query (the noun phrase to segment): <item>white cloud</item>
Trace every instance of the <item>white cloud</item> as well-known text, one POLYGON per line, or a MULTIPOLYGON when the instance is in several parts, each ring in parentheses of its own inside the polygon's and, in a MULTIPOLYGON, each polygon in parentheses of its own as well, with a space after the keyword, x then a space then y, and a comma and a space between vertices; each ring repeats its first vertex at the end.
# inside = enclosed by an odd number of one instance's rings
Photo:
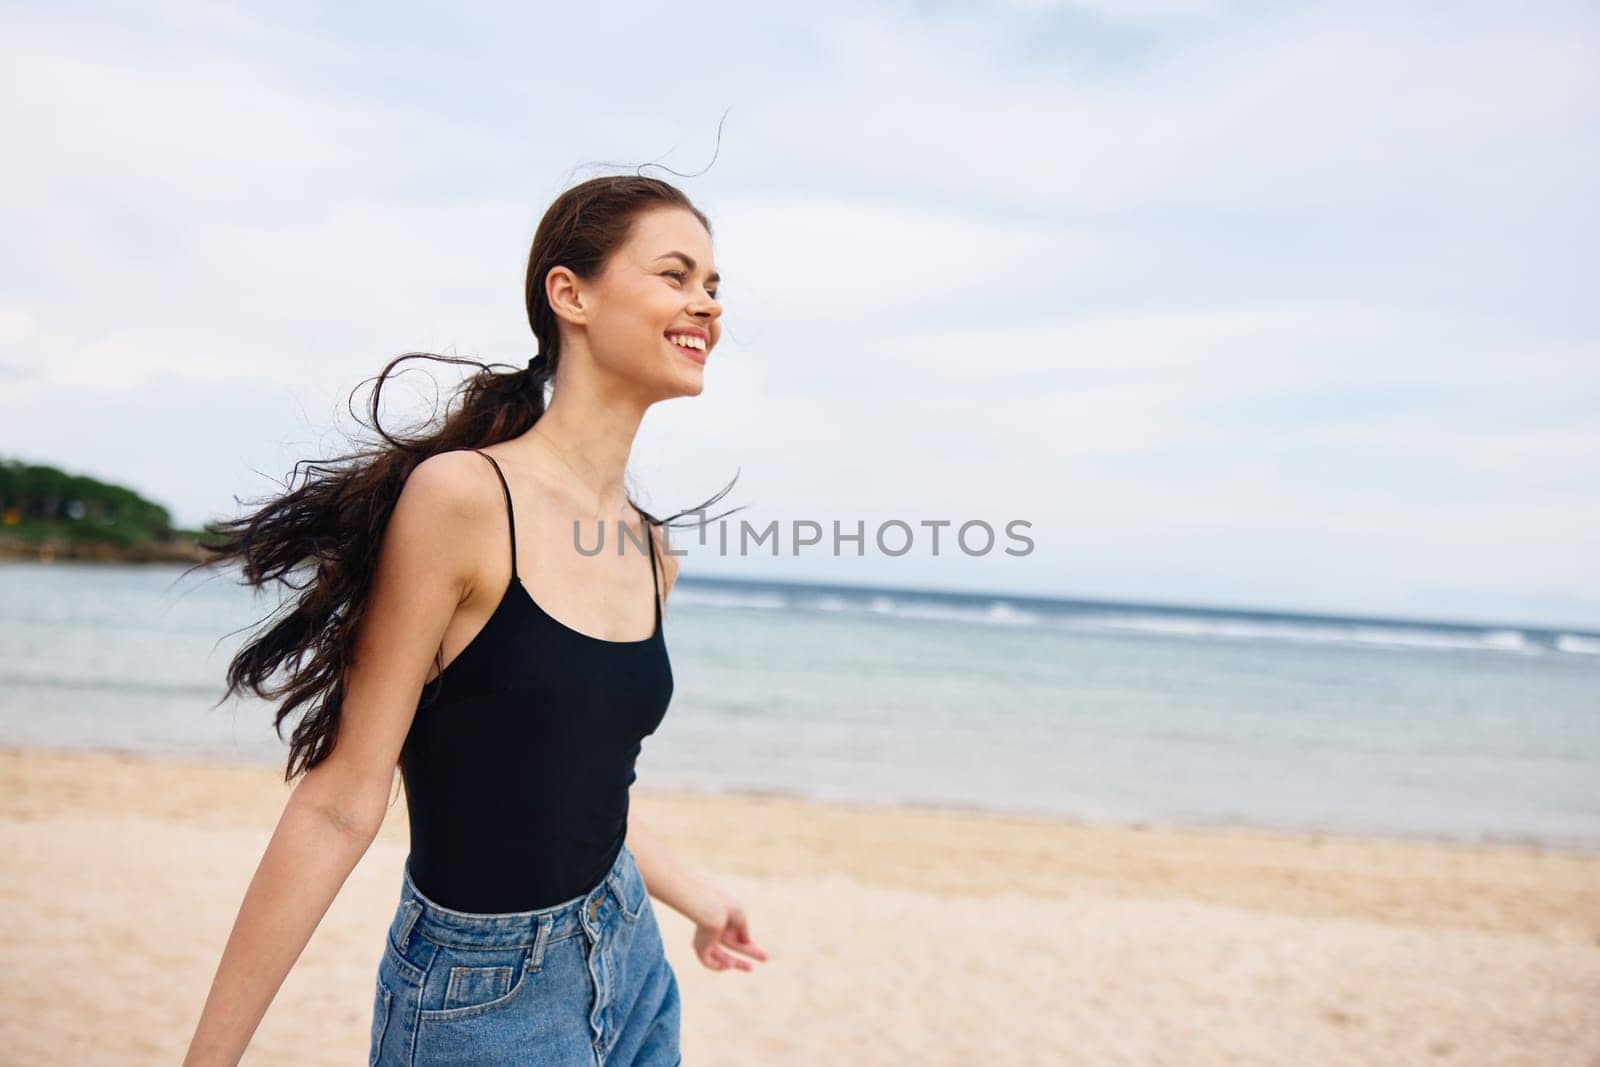
POLYGON ((32 318, 27 312, 0 309, 0 342, 10 342, 24 340, 32 330, 32 318))
MULTIPOLYGON (((660 159, 691 172, 710 157, 715 119, 730 110, 717 166, 683 186, 712 214, 729 312, 703 395, 654 410, 636 442, 634 468, 654 502, 695 503, 742 466, 732 501, 844 518, 875 510, 1026 512, 1042 525, 1027 581, 1042 591, 1323 607, 1350 603, 1485 614, 1600 586, 1596 558, 1600 339, 1586 286, 1600 232, 1589 202, 1600 171, 1593 11, 1551 7, 1537 20, 1494 9, 1383 6, 1258 10, 1162 0, 1132 5, 1039 3, 942 11, 836 4, 761 12, 655 8, 553 17, 510 6, 470 6, 448 16, 402 11, 377 26, 304 21, 290 9, 167 5, 127 19, 52 9, 14 17, 0 48, 0 82, 16 102, 0 119, 14 165, 1 178, 0 401, 6 438, 138 484, 160 484, 188 519, 228 504, 227 455, 259 455, 264 437, 297 438, 396 353, 420 348, 518 365, 532 350, 519 295, 527 242, 544 204, 589 161, 660 159), (215 464, 177 482, 155 446, 120 447, 150 410, 172 427, 205 426, 215 464), (690 77, 660 41, 693 31, 719 46, 710 74, 690 77), (206 397, 262 404, 249 418, 217 419, 206 397)), ((961 569, 923 577, 1017 585, 1016 571, 961 569)), ((1600 598, 1576 594, 1561 602, 1600 618, 1600 598)))

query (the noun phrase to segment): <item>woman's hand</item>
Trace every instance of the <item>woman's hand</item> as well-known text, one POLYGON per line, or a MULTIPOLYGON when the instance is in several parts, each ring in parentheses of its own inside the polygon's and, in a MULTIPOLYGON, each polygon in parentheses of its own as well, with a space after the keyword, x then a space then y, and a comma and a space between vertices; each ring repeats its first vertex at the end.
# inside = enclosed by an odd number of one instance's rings
POLYGON ((708 919, 697 921, 693 942, 696 955, 707 968, 720 971, 733 967, 746 971, 754 970, 751 962, 733 953, 741 953, 757 960, 765 961, 770 957, 750 937, 748 922, 742 907, 732 895, 708 880, 706 884, 717 902, 717 906, 708 919))

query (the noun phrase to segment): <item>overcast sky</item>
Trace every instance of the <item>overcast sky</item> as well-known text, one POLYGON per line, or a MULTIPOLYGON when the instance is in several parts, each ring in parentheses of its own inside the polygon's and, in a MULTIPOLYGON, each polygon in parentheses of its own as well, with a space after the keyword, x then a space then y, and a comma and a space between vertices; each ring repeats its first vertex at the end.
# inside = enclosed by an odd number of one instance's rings
POLYGON ((684 572, 1600 627, 1600 317, 1594 304, 1600 135, 1600 19, 1592 5, 1041 3, 1002 4, 544 5, 7 5, 0 40, 5 166, 0 176, 0 454, 130 484, 194 525, 272 489, 296 459, 339 450, 353 425, 342 401, 397 353, 424 349, 520 366, 534 350, 520 295, 529 239, 549 201, 577 180, 655 162, 699 177, 675 179, 712 218, 726 312, 704 393, 651 409, 631 464, 641 501, 661 513, 696 504, 741 470, 731 497, 751 522, 1030 521, 1031 555, 910 552, 739 558, 691 548, 684 572))

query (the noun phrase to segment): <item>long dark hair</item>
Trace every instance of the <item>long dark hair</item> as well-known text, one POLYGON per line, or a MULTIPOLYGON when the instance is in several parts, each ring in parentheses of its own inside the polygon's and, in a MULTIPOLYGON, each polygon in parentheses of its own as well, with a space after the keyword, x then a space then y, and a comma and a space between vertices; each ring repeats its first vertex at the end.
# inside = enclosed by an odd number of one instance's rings
MULTIPOLYGON (((375 573, 382 536, 408 476, 424 459, 442 452, 483 447, 524 434, 546 411, 545 387, 562 359, 556 317, 546 298, 545 277, 558 264, 584 279, 596 278, 629 235, 637 215, 663 206, 691 210, 710 233, 710 222, 679 189, 662 180, 639 176, 610 176, 588 180, 563 192, 546 212, 533 238, 525 284, 528 319, 544 357, 543 366, 500 373, 479 361, 413 351, 392 359, 377 377, 368 405, 372 428, 381 438, 339 458, 296 462, 282 494, 250 503, 257 509, 238 518, 209 522, 199 547, 211 557, 184 572, 239 561, 243 583, 260 589, 276 581, 299 594, 266 620, 229 663, 223 701, 247 688, 266 700, 284 697, 273 722, 281 741, 284 720, 302 705, 310 705, 292 731, 284 780, 314 768, 334 749, 345 689, 345 676, 375 573), (397 365, 412 358, 478 366, 446 407, 444 420, 410 436, 394 437, 382 427, 379 416, 381 388, 397 365), (309 571, 302 585, 290 575, 309 571), (281 670, 288 672, 284 681, 271 680, 281 670), (293 487, 304 465, 303 485, 293 487)), ((652 526, 666 526, 687 514, 705 522, 704 510, 731 490, 738 474, 706 502, 663 519, 639 509, 652 526)))

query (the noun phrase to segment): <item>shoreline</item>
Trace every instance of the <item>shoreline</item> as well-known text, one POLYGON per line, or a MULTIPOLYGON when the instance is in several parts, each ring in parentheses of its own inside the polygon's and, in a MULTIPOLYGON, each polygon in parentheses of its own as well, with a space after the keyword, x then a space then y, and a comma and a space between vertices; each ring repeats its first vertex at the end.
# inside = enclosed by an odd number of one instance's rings
MULTIPOLYGON (((1268 843, 1286 840, 1307 843, 1415 845, 1457 851, 1566 856, 1600 861, 1600 846, 1548 841, 1530 837, 1487 835, 1474 839, 1424 832, 1413 833, 1282 826, 1242 822, 1194 822, 1158 819, 1096 819, 1039 809, 996 808, 953 801, 919 800, 878 800, 812 796, 792 789, 735 787, 719 788, 635 785, 633 793, 700 803, 722 799, 744 803, 768 801, 817 806, 868 815, 885 813, 918 814, 936 818, 987 819, 1042 828, 1064 826, 1087 832, 1127 832, 1257 839, 1268 843)), ((35 753, 54 758, 97 757, 126 762, 198 767, 277 768, 281 779, 282 765, 260 760, 109 746, 89 747, 0 743, 0 759, 35 753)))
MULTIPOLYGON (((710 867, 756 875, 787 872, 819 877, 839 874, 866 885, 974 896, 1013 891, 1064 899, 1084 890, 1164 897, 1180 895, 1215 904, 1306 916, 1347 917, 1389 923, 1575 934, 1600 946, 1600 855, 1526 844, 1491 844, 1243 827, 1105 823, 983 809, 815 800, 773 792, 657 789, 635 784, 631 810, 668 842, 710 867), (1543 870, 1549 895, 1537 908, 1520 899, 1527 870, 1543 870), (1465 891, 1440 896, 1440 882, 1450 882, 1465 891), (778 841, 761 831, 770 825, 784 828, 778 841)), ((71 797, 77 814, 113 814, 270 834, 293 786, 282 781, 283 765, 159 755, 139 751, 0 746, 0 818, 49 818, 40 802, 71 797)), ((403 788, 396 770, 380 839, 406 848, 409 830, 403 788)))

